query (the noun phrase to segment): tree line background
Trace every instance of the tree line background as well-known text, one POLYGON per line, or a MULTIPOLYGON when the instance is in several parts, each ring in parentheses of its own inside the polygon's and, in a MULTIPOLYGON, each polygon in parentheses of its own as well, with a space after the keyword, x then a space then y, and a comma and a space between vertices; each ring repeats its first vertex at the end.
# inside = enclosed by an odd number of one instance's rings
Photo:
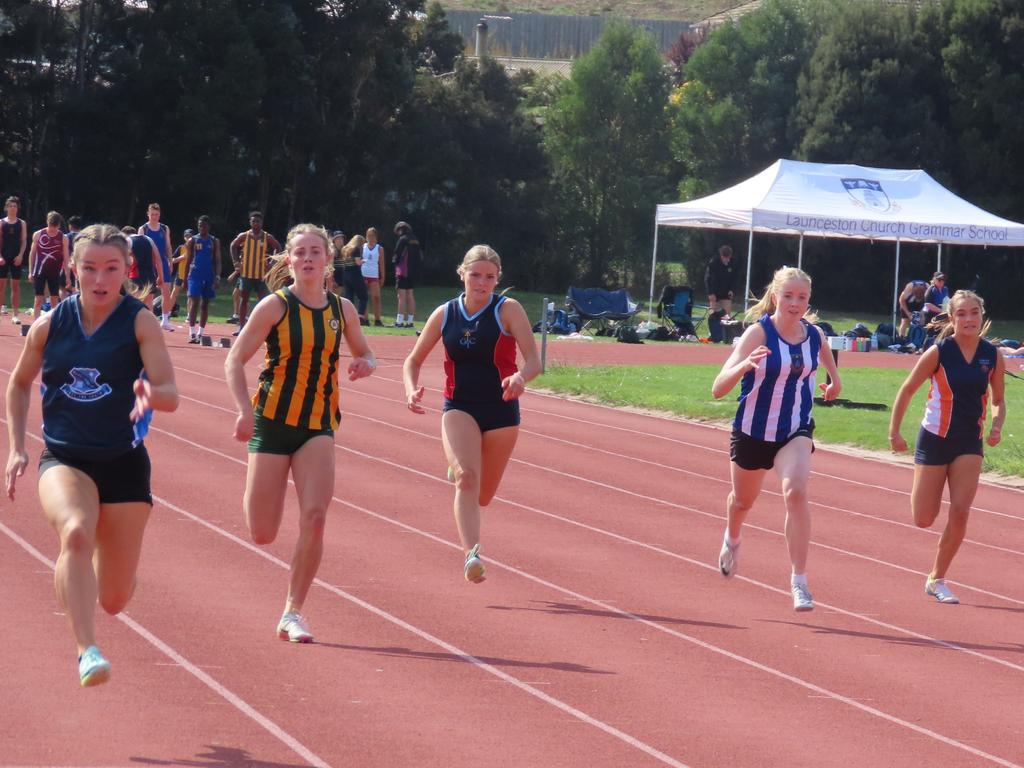
MULTIPOLYGON (((705 195, 758 172, 779 158, 925 169, 956 193, 997 214, 1020 221, 1024 211, 1024 0, 948 0, 919 6, 819 0, 770 0, 739 21, 679 41, 666 59, 647 32, 612 24, 566 80, 525 71, 509 76, 499 62, 464 60, 462 39, 448 28, 441 6, 416 0, 79 0, 0 0, 0 195, 18 195, 32 227, 50 210, 124 224, 142 222, 146 203, 157 200, 176 233, 206 213, 222 238, 245 228, 252 207, 265 211, 267 228, 281 237, 290 224, 307 219, 352 233, 377 225, 387 244, 395 220, 409 220, 427 245, 426 278, 448 281, 462 253, 475 242, 490 242, 504 257, 507 285, 557 292, 572 284, 627 286, 646 296, 656 203, 705 195)), ((891 305, 893 244, 807 239, 803 263, 815 278, 815 299, 830 308, 884 311, 891 305)), ((978 275, 991 308, 1003 316, 1024 316, 1020 300, 1023 254, 1012 249, 943 248, 952 287, 967 285, 978 275)), ((748 242, 743 234, 663 229, 658 260, 682 262, 696 286, 717 244, 729 242, 743 263, 748 242)), ((752 285, 762 287, 776 266, 796 261, 796 237, 757 236, 752 285)), ((904 244, 902 278, 931 276, 936 247, 904 244)), ((657 285, 674 279, 662 266, 657 285)))

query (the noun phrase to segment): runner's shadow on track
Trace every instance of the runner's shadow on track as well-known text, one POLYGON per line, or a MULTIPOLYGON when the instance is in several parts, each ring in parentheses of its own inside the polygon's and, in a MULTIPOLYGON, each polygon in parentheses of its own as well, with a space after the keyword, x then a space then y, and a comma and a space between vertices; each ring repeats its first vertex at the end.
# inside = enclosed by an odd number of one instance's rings
MULTIPOLYGON (((365 646, 335 643, 318 642, 316 646, 345 650, 369 652, 384 656, 461 663, 474 663, 468 659, 453 653, 425 651, 416 651, 409 648, 396 646, 365 646)), ((472 656, 481 662, 497 667, 544 669, 598 675, 610 675, 615 673, 611 671, 598 669, 570 662, 536 662, 477 655, 472 656)))
POLYGON ((827 634, 878 640, 903 646, 928 647, 945 650, 954 650, 939 644, 946 643, 968 650, 1001 652, 1024 653, 1024 645, 1018 643, 997 645, 974 643, 938 638, 939 642, 917 637, 866 632, 847 630, 801 622, 772 620, 764 620, 768 623, 783 624, 810 629, 817 634, 827 634))
POLYGON ((721 623, 686 619, 648 614, 632 613, 627 614, 597 609, 586 608, 575 604, 552 601, 543 601, 543 607, 528 607, 493 605, 486 606, 490 609, 502 611, 518 611, 539 612, 554 615, 569 615, 588 616, 600 618, 625 619, 641 619, 647 621, 667 624, 725 629, 746 629, 746 627, 721 623))
POLYGON ((1024 614, 1024 608, 1017 608, 1006 606, 976 604, 969 607, 989 610, 1010 612, 1013 613, 1020 613, 1024 614))
POLYGON ((194 758, 188 759, 177 758, 170 760, 134 756, 129 759, 133 762, 144 765, 161 766, 187 766, 199 768, 306 768, 306 763, 298 764, 263 761, 256 759, 245 750, 241 749, 222 746, 206 745, 208 752, 196 754, 194 758))

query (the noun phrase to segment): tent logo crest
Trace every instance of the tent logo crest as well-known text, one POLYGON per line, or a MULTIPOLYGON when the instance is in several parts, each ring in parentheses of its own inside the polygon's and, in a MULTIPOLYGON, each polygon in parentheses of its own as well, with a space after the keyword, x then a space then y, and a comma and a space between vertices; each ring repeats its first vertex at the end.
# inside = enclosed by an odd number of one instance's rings
POLYGON ((841 178, 844 187, 852 199, 855 206, 863 208, 867 208, 879 213, 892 212, 899 210, 899 206, 891 201, 879 181, 857 178, 841 178))

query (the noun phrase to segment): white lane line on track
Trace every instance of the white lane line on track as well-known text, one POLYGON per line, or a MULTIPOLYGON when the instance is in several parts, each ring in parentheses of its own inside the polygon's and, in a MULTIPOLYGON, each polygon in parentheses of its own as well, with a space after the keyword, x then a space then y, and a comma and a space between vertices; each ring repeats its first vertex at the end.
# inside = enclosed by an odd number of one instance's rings
MULTIPOLYGON (((633 498, 725 522, 724 514, 705 511, 695 507, 636 492, 614 485, 518 459, 513 457, 510 461, 534 470, 555 474, 570 480, 593 485, 609 491, 623 494, 633 498)), ((811 546, 918 576, 927 576, 924 572, 895 563, 812 540, 811 546)), ((398 426, 376 418, 354 413, 351 409, 346 412, 348 416, 359 418, 435 441, 440 441, 439 437, 429 433, 398 426)), ((976 593, 1024 606, 1023 600, 958 581, 948 580, 953 584, 976 593)), ((784 532, 747 522, 745 527, 776 537, 784 537, 784 532)), ((367 454, 358 454, 370 460, 379 461, 414 472, 419 471, 367 454)), ((499 496, 494 496, 505 503, 536 511, 519 503, 499 496)), ((353 450, 343 446, 335 446, 340 450, 353 450)), ((422 475, 440 481, 427 473, 422 475)), ((568 519, 555 516, 559 519, 568 519)))
MULTIPOLYGON (((625 432, 647 438, 652 438, 721 455, 728 455, 728 451, 663 435, 532 408, 529 412, 584 424, 588 426, 625 432)), ((865 482, 812 469, 811 474, 836 481, 896 494, 909 498, 909 491, 865 482)), ((575 400, 556 394, 529 390, 526 397, 547 398, 595 409, 618 410, 604 404, 575 400)), ((636 415, 670 424, 677 422, 721 433, 728 433, 726 428, 681 418, 671 419, 636 411, 636 415)), ((1024 523, 1024 517, 1003 512, 972 504, 972 510, 1024 523)), ((981 480, 980 484, 990 488, 1024 494, 1024 490, 1004 485, 998 485, 981 480)), ((181 367, 181 370, 214 380, 224 382, 223 378, 181 367)), ((866 455, 863 460, 878 463, 891 470, 894 465, 866 455)), ((376 379, 402 385, 402 380, 378 375, 376 379)), ((539 433, 532 433, 553 440, 559 439, 539 433)), ((370 393, 362 393, 372 397, 383 397, 370 393)), ((948 498, 943 498, 942 503, 948 505, 948 498)), ((911 466, 902 467, 911 472, 911 466)), ((428 387, 428 391, 441 391, 428 387)), ((827 445, 821 449, 828 450, 827 445)))
MULTIPOLYGON (((665 764, 679 768, 688 768, 685 764, 642 741, 538 689, 533 685, 517 678, 434 635, 336 586, 317 577, 314 584, 435 646, 473 665, 504 682, 588 725, 592 726, 665 764)), ((286 571, 290 570, 289 564, 249 542, 175 505, 169 501, 154 495, 154 500, 171 510, 186 517, 270 562, 286 571)), ((245 462, 221 454, 225 457, 245 466, 245 462)), ((334 501, 344 503, 336 497, 331 496, 334 501)), ((448 546, 458 547, 445 541, 448 546)))
MULTIPOLYGON (((236 708, 241 713, 252 720, 311 765, 320 768, 330 768, 329 764, 271 720, 259 712, 243 699, 191 662, 146 628, 122 612, 116 618, 162 653, 236 708)), ((10 528, 0 522, 0 531, 35 559, 46 566, 51 572, 55 570, 55 564, 31 544, 10 528)), ((38 439, 34 434, 29 436, 38 439)))
MULTIPOLYGON (((725 516, 674 502, 629 491, 620 487, 513 458, 512 461, 537 470, 558 474, 572 480, 593 484, 608 490, 724 522, 725 516)), ((500 496, 494 498, 502 502, 544 516, 615 538, 696 564, 711 570, 716 568, 678 554, 558 515, 534 508, 500 496)), ((1023 672, 1023 667, 955 645, 872 619, 866 615, 847 611, 834 606, 827 606, 832 610, 943 645, 970 653, 1023 672)), ((884 560, 818 542, 811 541, 812 546, 917 576, 925 576, 924 572, 884 560)), ((347 415, 436 441, 441 439, 432 434, 400 426, 348 410, 347 415)), ((429 474, 374 456, 336 445, 336 449, 348 451, 368 460, 380 462, 440 482, 448 482, 429 474)), ((1024 606, 1024 600, 994 592, 962 582, 949 580, 951 584, 986 596, 1024 606)), ((185 400, 233 415, 235 410, 186 396, 178 395, 185 400)), ((776 537, 784 537, 785 533, 747 522, 746 527, 776 537)), ((789 593, 775 587, 741 577, 741 579, 782 594, 789 593)), ((180 440, 188 441, 170 432, 163 432, 180 440)), ((196 443, 190 443, 204 449, 196 443)), ((818 605, 827 605, 819 601, 818 605)))
MULTIPOLYGON (((878 709, 800 678, 617 607, 607 602, 595 599, 489 557, 489 563, 549 589, 634 621, 666 634, 841 703, 888 722, 1007 768, 1024 768, 1017 764, 878 709)), ((314 583, 450 652, 463 657, 521 689, 575 716, 573 708, 482 662, 439 639, 344 591, 316 578, 314 583)), ((461 551, 460 545, 332 495, 334 502, 452 549, 461 551)), ((264 558, 287 569, 287 564, 252 544, 162 499, 158 501, 173 511, 191 518, 201 525, 241 545, 264 558)), ((246 466, 246 462, 163 430, 157 430, 162 433, 239 465, 246 466)), ((997 661, 1001 661, 943 641, 931 640, 939 645, 997 661)), ((930 638, 879 622, 873 622, 925 639, 930 638)), ((441 482, 448 482, 416 470, 408 471, 441 482)), ((787 595, 784 591, 745 578, 745 580, 787 595)), ((590 724, 605 730, 600 721, 584 720, 590 724)), ((680 558, 705 568, 711 567, 685 558, 680 558)), ((832 608, 837 612, 856 617, 854 613, 832 608)), ((366 454, 348 449, 351 453, 368 458, 366 454)), ((401 465, 386 461, 390 465, 402 469, 401 465)))
MULTIPOLYGON (((620 453, 522 428, 519 434, 528 434, 547 441, 554 442, 574 448, 609 456, 631 464, 640 463, 659 469, 686 475, 705 481, 709 481, 732 487, 730 480, 700 473, 683 468, 620 453)), ((809 505, 816 507, 907 529, 934 538, 942 537, 941 531, 921 528, 916 525, 810 500, 809 505)), ((964 537, 963 543, 990 549, 1018 556, 1024 556, 1024 551, 1017 550, 983 542, 964 537)), ((398 404, 403 401, 375 393, 360 393, 360 396, 398 404)), ((761 493, 781 498, 783 493, 764 488, 761 493)), ((357 413, 348 407, 346 414, 367 419, 371 418, 357 413)), ((389 425, 396 429, 411 431, 415 434, 426 434, 395 425, 389 425)), ((424 406, 427 411, 441 413, 440 409, 424 406)))

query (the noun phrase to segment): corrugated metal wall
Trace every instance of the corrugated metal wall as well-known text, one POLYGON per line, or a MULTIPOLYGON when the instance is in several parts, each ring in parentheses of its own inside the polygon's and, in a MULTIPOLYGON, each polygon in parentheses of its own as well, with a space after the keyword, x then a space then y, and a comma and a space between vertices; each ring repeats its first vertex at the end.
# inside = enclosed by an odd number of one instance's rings
MULTIPOLYGON (((599 38, 610 17, 565 16, 523 13, 500 14, 513 20, 487 19, 489 44, 488 49, 492 55, 538 58, 570 59, 587 52, 599 38)), ((663 52, 667 53, 682 33, 691 27, 691 23, 674 21, 628 19, 631 25, 649 29, 663 52)), ((447 10, 446 15, 451 29, 461 34, 466 42, 467 51, 472 52, 475 44, 476 26, 486 12, 447 10)))

